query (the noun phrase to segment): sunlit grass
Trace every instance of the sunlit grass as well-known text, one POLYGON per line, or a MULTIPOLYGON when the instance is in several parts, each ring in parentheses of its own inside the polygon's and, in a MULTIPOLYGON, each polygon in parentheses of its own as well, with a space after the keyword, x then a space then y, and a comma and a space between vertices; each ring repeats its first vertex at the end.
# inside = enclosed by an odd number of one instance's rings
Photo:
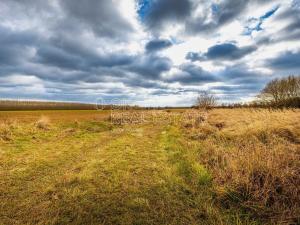
POLYGON ((299 210, 298 199, 299 165, 299 111, 237 110, 213 110, 206 114, 194 111, 187 116, 184 121, 179 120, 186 112, 178 111, 158 111, 144 112, 147 120, 137 123, 127 120, 127 124, 111 124, 108 111, 71 111, 15 112, 0 112, 0 224, 257 224, 280 220, 287 223, 296 221, 299 210), (274 185, 276 180, 282 186, 283 192, 277 193, 274 185), (269 197, 270 192, 276 203, 271 205, 269 197), (257 179, 263 180, 263 185, 258 187, 257 179), (158 119, 153 121, 153 114, 158 119))

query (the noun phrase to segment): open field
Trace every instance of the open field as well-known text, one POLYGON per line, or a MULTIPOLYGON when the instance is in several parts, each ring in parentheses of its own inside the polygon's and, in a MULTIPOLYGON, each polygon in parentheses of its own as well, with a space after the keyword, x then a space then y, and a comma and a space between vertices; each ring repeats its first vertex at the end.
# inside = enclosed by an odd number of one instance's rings
POLYGON ((69 102, 55 102, 29 101, 25 101, 19 100, 21 101, 7 100, 0 100, 0 110, 3 111, 11 111, 20 110, 24 111, 37 110, 93 110, 97 109, 97 105, 95 104, 88 104, 69 102))
POLYGON ((207 112, 193 110, 143 111, 114 112, 106 111, 36 111, 0 112, 0 224, 174 224, 300 224, 300 110, 275 111, 244 109, 215 109, 207 112))

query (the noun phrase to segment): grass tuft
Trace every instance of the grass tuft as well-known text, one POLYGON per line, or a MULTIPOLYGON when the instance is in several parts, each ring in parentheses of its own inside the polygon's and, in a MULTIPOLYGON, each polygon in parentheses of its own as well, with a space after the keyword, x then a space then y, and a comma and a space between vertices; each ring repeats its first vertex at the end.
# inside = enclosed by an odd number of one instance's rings
POLYGON ((38 129, 45 130, 49 130, 50 128, 50 121, 49 117, 45 116, 41 116, 36 122, 35 124, 38 129))

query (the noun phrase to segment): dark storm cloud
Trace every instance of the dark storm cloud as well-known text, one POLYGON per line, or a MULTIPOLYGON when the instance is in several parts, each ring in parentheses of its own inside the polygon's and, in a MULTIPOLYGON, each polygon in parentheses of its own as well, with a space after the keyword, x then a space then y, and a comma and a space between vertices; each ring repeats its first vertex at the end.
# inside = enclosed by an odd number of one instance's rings
POLYGON ((276 14, 275 19, 278 20, 288 20, 295 21, 299 20, 300 16, 299 14, 300 10, 300 6, 295 5, 297 4, 292 4, 291 7, 287 8, 284 10, 283 10, 276 14))
POLYGON ((219 71, 211 72, 205 70, 201 67, 191 63, 187 63, 179 66, 180 72, 176 73, 170 78, 165 79, 166 82, 179 82, 183 84, 192 84, 207 83, 220 82, 229 84, 234 85, 240 84, 245 85, 255 85, 259 87, 271 78, 265 75, 258 72, 252 70, 244 64, 240 64, 232 66, 225 67, 225 68, 219 71))
POLYGON ((147 43, 145 47, 148 52, 152 52, 162 50, 164 49, 172 46, 172 42, 170 40, 164 39, 154 39, 156 40, 152 40, 147 43))
POLYGON ((223 43, 225 44, 220 44, 210 47, 206 53, 202 54, 201 53, 189 52, 185 58, 194 61, 215 60, 219 59, 220 60, 235 60, 240 59, 249 54, 253 52, 258 48, 254 46, 239 47, 234 44, 230 43, 223 43))
POLYGON ((217 29, 223 25, 224 25, 230 22, 235 18, 241 14, 246 8, 248 4, 249 0, 226 0, 228 1, 223 1, 219 4, 217 4, 211 3, 210 5, 206 6, 205 14, 199 15, 201 16, 192 17, 189 19, 186 25, 186 31, 190 33, 201 33, 210 32, 217 29), (209 14, 211 11, 212 18, 208 21, 209 14))
POLYGON ((73 69, 78 70, 81 66, 82 68, 83 61, 82 63, 81 58, 67 53, 65 52, 61 49, 50 46, 46 46, 37 50, 37 53, 36 62, 39 63, 54 66, 67 69, 73 69))
MULTIPOLYGON (((0 1, 0 8, 3 4, 2 8, 7 8, 11 13, 5 16, 12 17, 8 19, 21 19, 22 16, 27 17, 25 16, 38 17, 36 16, 42 17, 46 16, 46 17, 54 10, 53 6, 50 1, 42 0, 4 0, 0 1)), ((7 18, 3 18, 1 19, 5 19, 7 18)))
POLYGON ((96 67, 108 67, 121 66, 129 64, 133 62, 135 56, 128 55, 124 53, 118 52, 113 53, 104 55, 91 51, 81 51, 80 47, 74 49, 66 47, 66 48, 54 46, 55 45, 51 45, 47 46, 40 47, 37 51, 35 61, 36 62, 43 64, 57 67, 62 68, 76 70, 89 71, 96 67))
MULTIPOLYGON (((240 89, 243 88, 252 86, 253 87, 257 87, 256 91, 257 90, 261 90, 266 83, 271 79, 274 77, 267 75, 266 75, 260 72, 252 70, 252 69, 243 64, 237 64, 239 65, 230 66, 221 71, 220 70, 217 76, 218 76, 219 81, 230 85, 239 85, 240 89)), ((238 87, 237 90, 239 90, 238 87)))
POLYGON ((135 56, 129 54, 121 51, 115 51, 111 53, 100 53, 96 51, 94 47, 81 42, 81 41, 74 38, 67 37, 63 36, 62 38, 58 37, 51 39, 51 45, 63 50, 67 53, 81 58, 82 61, 85 61, 85 67, 100 67, 98 66, 106 67, 110 67, 126 65, 131 63, 135 60, 135 56))
POLYGON ((158 56, 154 54, 150 54, 150 55, 141 56, 136 58, 136 60, 130 65, 123 68, 127 70, 138 74, 146 79, 159 79, 161 74, 162 73, 170 70, 172 66, 172 62, 169 58, 165 57, 158 56))
POLYGON ((113 0, 87 0, 83 1, 63 0, 52 1, 46 0, 2 0, 0 3, 0 8, 2 4, 6 10, 7 8, 5 19, 20 21, 24 19, 40 19, 42 25, 49 32, 56 33, 60 31, 65 32, 72 32, 76 35, 89 31, 92 31, 97 37, 101 37, 113 39, 120 41, 124 41, 129 38, 130 34, 135 31, 131 23, 123 16, 123 14, 113 0))
POLYGON ((221 59, 234 60, 239 59, 245 56, 246 55, 251 53, 256 50, 256 47, 254 46, 238 47, 236 45, 229 43, 224 43, 226 44, 221 44, 210 47, 206 53, 203 55, 208 59, 221 59))
POLYGON ((287 22, 287 25, 283 27, 279 34, 280 34, 279 41, 292 40, 299 40, 300 38, 300 7, 295 5, 293 6, 292 4, 292 7, 283 11, 276 16, 275 19, 276 21, 283 22, 287 22))
POLYGON ((134 30, 130 23, 125 19, 117 8, 115 3, 110 0, 92 0, 78 1, 74 2, 74 0, 61 0, 60 3, 67 14, 67 20, 73 19, 75 23, 83 23, 94 32, 97 36, 104 37, 114 38, 122 40, 122 38, 127 35, 134 30))
POLYGON ((0 64, 1 66, 6 65, 16 64, 20 63, 23 59, 24 56, 26 56, 26 53, 24 52, 20 52, 18 47, 16 46, 4 46, 0 48, 0 64))
POLYGON ((181 83, 206 83, 216 81, 216 79, 213 74, 212 74, 209 72, 204 70, 200 67, 192 64, 185 64, 180 67, 181 70, 189 75, 186 80, 182 80, 181 83))
POLYGON ((34 32, 33 30, 21 31, 15 31, 6 27, 0 26, 0 34, 1 32, 0 39, 1 47, 7 45, 15 45, 13 44, 24 45, 29 46, 33 44, 37 41, 38 37, 34 32))
POLYGON ((245 84, 241 84, 243 85, 230 85, 216 86, 212 88, 213 91, 218 90, 218 91, 222 91, 224 93, 238 93, 253 92, 257 92, 261 90, 261 89, 260 85, 254 84, 249 84, 251 85, 245 84))
POLYGON ((29 57, 29 49, 27 48, 34 46, 38 39, 36 35, 29 31, 14 31, 8 28, 7 28, 0 26, 0 34, 1 32, 0 39, 0 65, 12 65, 17 66, 15 65, 25 60, 29 57))
POLYGON ((241 101, 241 97, 245 97, 256 96, 263 87, 263 85, 257 84, 249 84, 251 85, 245 84, 237 84, 239 85, 234 85, 216 86, 211 88, 210 91, 213 93, 215 93, 215 95, 224 101, 236 102, 240 102, 241 101))
MULTIPOLYGON (((144 79, 144 76, 154 76, 170 68, 169 61, 165 58, 154 59, 154 65, 149 68, 129 52, 119 51, 106 51, 102 49, 103 44, 99 40, 104 41, 100 38, 111 38, 105 40, 106 45, 119 43, 127 40, 129 33, 134 31, 130 24, 121 14, 111 0, 99 1, 78 2, 70 1, 57 1, 57 6, 53 8, 48 1, 36 1, 32 0, 18 1, 7 1, 3 3, 8 10, 3 12, 8 20, 24 21, 39 20, 38 28, 43 28, 41 32, 35 29, 20 29, 12 30, 6 27, 0 26, 0 66, 0 76, 9 76, 12 74, 22 74, 22 80, 33 75, 39 79, 44 83, 48 94, 55 98, 61 96, 61 99, 68 100, 71 95, 75 98, 83 99, 84 91, 78 92, 72 90, 77 89, 88 90, 91 94, 97 92, 98 87, 94 87, 89 90, 83 87, 87 84, 117 82, 129 85, 130 74, 132 70, 143 73, 138 75, 144 79), (92 31, 100 39, 92 43, 83 35, 92 31), (15 13, 15 18, 11 15, 15 13), (95 47, 95 42, 99 45, 95 47)), ((18 81, 15 86, 21 90, 21 85, 18 81)), ((141 86, 151 86, 146 81, 141 86)), ((105 92, 107 89, 104 85, 101 89, 105 92)), ((33 96, 40 97, 34 94, 26 97, 33 96)), ((46 98, 46 94, 40 93, 46 98)))
POLYGON ((254 71, 245 65, 241 64, 242 65, 237 65, 225 68, 225 69, 217 73, 218 81, 224 84, 222 85, 215 86, 210 89, 213 92, 219 93, 221 95, 221 99, 225 101, 230 101, 232 102, 237 101, 241 101, 241 97, 247 97, 256 96, 259 91, 263 88, 265 84, 273 78, 272 76, 268 76, 262 73, 254 71))
POLYGON ((268 59, 266 65, 274 69, 283 70, 294 70, 292 69, 300 70, 300 52, 294 52, 288 51, 281 54, 277 57, 269 60, 268 59))
MULTIPOLYGON (((156 31, 161 28, 165 25, 169 23, 176 22, 180 22, 184 20, 190 15, 192 8, 192 0, 182 0, 178 1, 170 0, 154 0, 149 2, 146 9, 142 12, 140 12, 140 16, 144 19, 143 20, 147 25, 147 26, 156 31)), ((140 4, 144 4, 144 0, 142 0, 140 4)))
POLYGON ((137 88, 145 88, 163 89, 167 89, 167 86, 164 84, 163 84, 160 82, 148 80, 142 77, 137 77, 134 79, 127 79, 123 80, 123 83, 130 87, 137 88))
POLYGON ((175 74, 171 75, 173 76, 164 80, 167 82, 178 82, 182 84, 193 84, 208 83, 217 81, 216 77, 211 73, 207 71, 196 65, 189 63, 187 63, 182 65, 177 69, 181 70, 175 74))

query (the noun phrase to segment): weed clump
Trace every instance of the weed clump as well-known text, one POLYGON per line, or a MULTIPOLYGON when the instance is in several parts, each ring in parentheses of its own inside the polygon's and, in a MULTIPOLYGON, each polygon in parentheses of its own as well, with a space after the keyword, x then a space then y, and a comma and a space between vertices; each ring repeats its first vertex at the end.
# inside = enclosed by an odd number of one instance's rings
POLYGON ((198 110, 192 110, 185 112, 182 116, 181 125, 186 128, 198 128, 203 125, 207 121, 207 117, 206 113, 202 112, 198 110))
POLYGON ((4 141, 9 141, 13 138, 12 137, 11 131, 8 126, 4 124, 0 124, 0 139, 4 141))
POLYGON ((50 120, 49 118, 45 116, 41 116, 38 121, 36 121, 35 125, 38 129, 45 130, 49 130, 50 128, 50 120))
POLYGON ((9 121, 4 121, 0 123, 0 140, 2 140, 6 142, 13 141, 14 131, 18 129, 18 122, 14 120, 7 120, 9 121))

